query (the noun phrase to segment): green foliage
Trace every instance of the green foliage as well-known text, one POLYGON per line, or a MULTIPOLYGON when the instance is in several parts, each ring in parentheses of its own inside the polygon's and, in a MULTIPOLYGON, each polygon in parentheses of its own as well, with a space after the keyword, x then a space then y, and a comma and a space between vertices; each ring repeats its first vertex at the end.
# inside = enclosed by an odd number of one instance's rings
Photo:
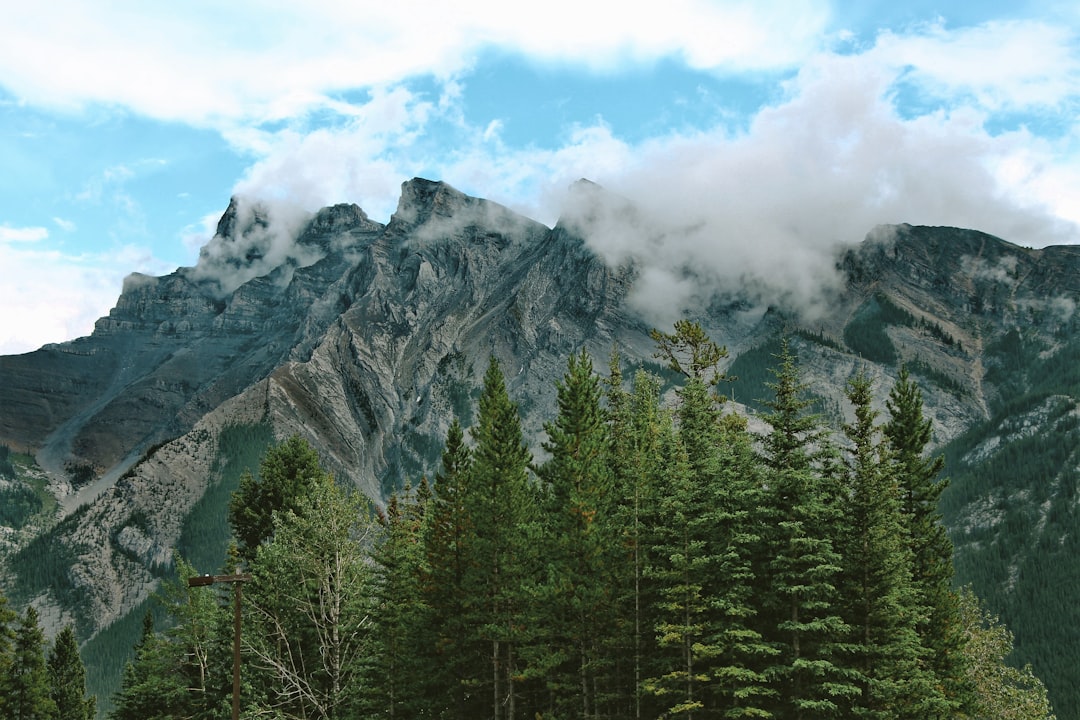
POLYGON ((86 673, 73 629, 69 624, 58 634, 48 656, 47 662, 50 684, 50 694, 57 711, 57 720, 93 720, 96 713, 96 698, 86 696, 86 673))
POLYGON ((20 484, 14 484, 0 489, 0 524, 17 529, 23 527, 28 520, 44 508, 44 504, 40 496, 33 488, 20 484))
POLYGON ((881 295, 875 295, 861 306, 844 329, 844 342, 851 350, 867 360, 888 365, 896 364, 898 356, 894 345, 889 337, 886 329, 888 325, 908 324, 912 318, 909 314, 894 305, 881 295))
MULTIPOLYGON (((1005 707, 1035 708, 1044 720, 1050 709, 1029 670, 1015 674, 1005 665, 997 623, 960 617, 960 597, 951 591, 949 547, 936 532, 940 461, 923 456, 929 437, 921 395, 905 371, 889 397, 890 422, 879 426, 866 377, 853 380, 849 397, 856 411, 843 454, 815 416, 788 344, 780 341, 767 408, 768 433, 755 439, 738 418, 723 414, 701 372, 690 371, 674 411, 660 408, 660 381, 640 370, 627 390, 616 354, 604 388, 585 352, 571 356, 557 389, 558 414, 545 425, 547 460, 530 474, 530 454, 498 363, 493 357, 484 378, 470 447, 457 419, 450 426, 435 483, 390 497, 377 529, 361 500, 337 487, 302 440, 270 449, 259 470, 286 490, 266 504, 253 486, 236 492, 231 516, 243 522, 242 499, 271 514, 271 528, 250 537, 252 581, 244 586, 244 706, 251 717, 556 718, 726 717, 731 718, 950 718, 1005 707), (954 666, 938 657, 950 652, 965 658, 954 666)), ((223 718, 229 625, 226 595, 179 583, 162 594, 170 620, 164 633, 145 629, 111 716, 223 718)), ((179 561, 181 579, 194 570, 179 561)), ((1067 501, 1077 506, 1074 482, 1067 501)))
POLYGON ((1049 702, 1046 687, 1033 673, 1030 665, 1017 668, 1009 666, 1005 661, 1012 651, 1013 639, 1011 632, 995 617, 981 607, 978 599, 969 588, 964 588, 959 595, 960 616, 965 638, 963 649, 966 660, 967 679, 974 690, 974 706, 970 716, 974 718, 999 718, 1003 720, 1054 720, 1055 716, 1049 702))
POLYGON ((268 450, 261 463, 258 476, 246 471, 241 474, 238 488, 232 495, 228 510, 229 522, 238 541, 240 556, 249 563, 253 560, 260 545, 273 537, 273 514, 292 510, 314 484, 325 474, 319 464, 318 456, 306 441, 295 435, 268 450))
POLYGON ((726 349, 713 342, 698 323, 683 319, 675 322, 674 333, 667 333, 653 329, 649 335, 658 344, 658 349, 654 356, 667 362, 669 368, 690 378, 696 377, 701 379, 710 387, 716 384, 723 378, 718 368, 719 364, 728 354, 726 349))
POLYGON ((216 573, 223 565, 231 534, 228 514, 229 500, 239 487, 241 477, 258 469, 262 458, 273 443, 272 429, 267 422, 250 425, 226 425, 220 432, 217 439, 217 450, 206 490, 185 518, 176 548, 177 552, 202 573, 216 573))
MULTIPOLYGON (((375 530, 364 500, 355 493, 339 488, 324 471, 318 470, 288 508, 275 513, 270 540, 259 545, 251 568, 252 580, 244 595, 250 609, 244 639, 255 703, 288 716, 327 720, 357 716, 370 652, 371 571, 367 557, 375 530)), ((288 444, 293 457, 306 458, 310 449, 288 444)))
POLYGON ((51 695, 50 679, 44 652, 45 644, 44 635, 40 626, 38 612, 30 605, 18 622, 14 635, 13 650, 8 671, 0 681, 0 706, 5 716, 14 720, 52 720, 58 709, 51 695))

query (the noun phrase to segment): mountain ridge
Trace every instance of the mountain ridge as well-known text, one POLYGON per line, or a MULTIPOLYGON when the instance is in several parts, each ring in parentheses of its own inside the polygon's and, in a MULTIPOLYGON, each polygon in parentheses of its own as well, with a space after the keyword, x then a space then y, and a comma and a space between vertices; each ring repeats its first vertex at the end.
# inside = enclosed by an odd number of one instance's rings
MULTIPOLYGON (((221 461, 219 439, 230 427, 266 424, 279 440, 296 432, 309 441, 338 479, 355 485, 377 503, 399 484, 433 472, 448 424, 455 415, 468 425, 471 402, 489 356, 499 358, 528 437, 541 437, 568 354, 584 347, 597 359, 617 349, 625 362, 661 373, 649 335, 652 324, 632 296, 646 267, 632 257, 602 254, 589 241, 590 218, 615 214, 629 231, 637 224, 630 203, 585 180, 572 187, 569 211, 551 228, 490 201, 466 195, 444 183, 417 178, 404 183, 397 209, 386 224, 372 220, 357 205, 339 204, 306 216, 286 216, 233 197, 197 265, 158 278, 130 275, 116 304, 91 336, 0 359, 0 443, 35 453, 61 502, 61 514, 42 531, 70 563, 44 582, 8 574, 21 599, 36 604, 52 628, 74 620, 86 639, 141 604, 170 562, 188 514, 211 485, 221 461)), ((1026 249, 974 230, 897 225, 873 228, 861 242, 842 247, 833 260, 840 282, 813 313, 761 299, 761 288, 717 287, 707 303, 688 311, 750 376, 769 364, 768 342, 780 333, 792 337, 807 382, 828 410, 843 418, 843 386, 859 366, 872 369, 880 405, 901 362, 921 379, 939 447, 993 420, 1004 402, 1034 381, 1008 376, 1012 333, 1050 357, 1075 347, 1080 296, 1080 247, 1026 249)), ((965 513, 963 504, 953 517, 962 542, 965 513)), ((744 387, 736 395, 744 402, 757 391, 744 387)))

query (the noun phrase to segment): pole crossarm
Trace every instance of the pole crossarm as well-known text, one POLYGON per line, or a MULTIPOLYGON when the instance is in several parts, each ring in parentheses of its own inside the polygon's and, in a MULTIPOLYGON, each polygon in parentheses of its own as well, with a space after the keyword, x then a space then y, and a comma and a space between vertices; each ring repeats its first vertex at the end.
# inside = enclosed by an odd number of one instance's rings
POLYGON ((242 583, 250 581, 252 576, 248 573, 226 575, 204 575, 194 576, 188 579, 187 583, 189 587, 200 587, 207 586, 217 583, 230 583, 234 585, 234 627, 233 662, 232 720, 239 720, 240 670, 241 606, 241 593, 242 583))
POLYGON ((199 575, 189 578, 187 582, 189 587, 195 587, 206 586, 218 583, 239 583, 251 581, 252 577, 250 573, 240 573, 242 574, 220 575, 199 575))

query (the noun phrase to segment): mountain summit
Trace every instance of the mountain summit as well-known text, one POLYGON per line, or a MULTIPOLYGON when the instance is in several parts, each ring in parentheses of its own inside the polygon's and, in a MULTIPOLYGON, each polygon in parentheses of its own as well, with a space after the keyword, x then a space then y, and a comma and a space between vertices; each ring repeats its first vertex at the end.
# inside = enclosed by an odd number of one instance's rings
MULTIPOLYGON (((143 603, 190 527, 192 512, 222 514, 230 459, 224 439, 239 428, 260 428, 279 441, 295 433, 307 440, 339 481, 351 483, 378 503, 393 489, 435 471, 447 427, 456 416, 468 427, 481 377, 491 355, 504 367, 510 394, 520 405, 527 437, 540 437, 543 422, 553 416, 555 386, 569 354, 583 347, 601 362, 616 349, 624 362, 663 374, 648 334, 656 318, 640 289, 651 268, 592 231, 646 232, 658 243, 675 231, 647 230, 630 203, 585 180, 573 186, 564 216, 552 229, 490 201, 466 195, 445 184, 417 178, 404 183, 398 207, 386 225, 372 220, 357 205, 335 205, 312 215, 233 198, 195 266, 160 277, 129 275, 116 305, 89 336, 0 360, 0 443, 34 456, 59 504, 56 516, 9 538, 11 595, 36 604, 54 627, 73 620, 86 639, 143 603), (48 546, 59 561, 46 572, 28 571, 34 546, 48 546)), ((977 231, 900 225, 878 227, 829 258, 839 280, 814 310, 791 306, 791 295, 766 299, 755 285, 716 287, 685 312, 732 352, 734 408, 744 412, 763 394, 778 336, 789 337, 820 409, 838 422, 845 420, 844 386, 858 367, 869 368, 880 404, 903 363, 922 384, 938 446, 958 447, 953 474, 1000 462, 1000 453, 1044 429, 1076 448, 1075 416, 1080 415, 1074 365, 1080 343, 1080 247, 1025 249, 977 231)), ((978 574, 963 562, 997 542, 1002 566, 1016 569, 1011 587, 997 593, 1001 608, 1027 588, 1025 572, 1040 548, 1072 536, 1055 509, 1073 518, 1078 464, 1074 449, 1065 459, 1073 471, 986 486, 954 479, 948 514, 966 581, 978 574), (1019 515, 1039 536, 1005 537, 1003 523, 1019 515)), ((1042 626, 1012 623, 1024 648, 1023 630, 1042 626)))

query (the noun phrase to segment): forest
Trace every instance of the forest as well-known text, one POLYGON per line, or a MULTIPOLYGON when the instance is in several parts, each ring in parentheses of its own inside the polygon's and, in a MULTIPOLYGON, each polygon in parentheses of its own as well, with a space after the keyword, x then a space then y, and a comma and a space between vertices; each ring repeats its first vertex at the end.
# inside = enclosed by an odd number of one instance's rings
MULTIPOLYGON (((557 390, 557 414, 544 426, 543 459, 533 458, 497 359, 491 357, 469 429, 452 420, 435 477, 420 477, 379 507, 334 482, 309 444, 295 436, 269 448, 255 471, 243 473, 227 507, 231 537, 225 571, 251 575, 243 585, 241 718, 492 718, 496 720, 579 718, 1053 718, 1045 687, 1030 669, 1007 664, 1013 637, 967 588, 954 588, 951 544, 940 518, 942 459, 926 454, 931 435, 918 384, 902 369, 882 413, 873 408, 873 380, 861 371, 848 381, 851 422, 835 435, 818 418, 787 342, 779 342, 763 407, 768 431, 754 435, 718 394, 724 352, 694 323, 679 321, 671 333, 654 332, 658 358, 681 379, 674 403, 661 402, 661 380, 642 369, 627 378, 615 353, 603 378, 586 352, 571 355, 557 390)), ((158 620, 150 613, 107 716, 116 720, 230 717, 234 586, 189 587, 195 568, 178 555, 178 579, 164 583, 158 620)))

